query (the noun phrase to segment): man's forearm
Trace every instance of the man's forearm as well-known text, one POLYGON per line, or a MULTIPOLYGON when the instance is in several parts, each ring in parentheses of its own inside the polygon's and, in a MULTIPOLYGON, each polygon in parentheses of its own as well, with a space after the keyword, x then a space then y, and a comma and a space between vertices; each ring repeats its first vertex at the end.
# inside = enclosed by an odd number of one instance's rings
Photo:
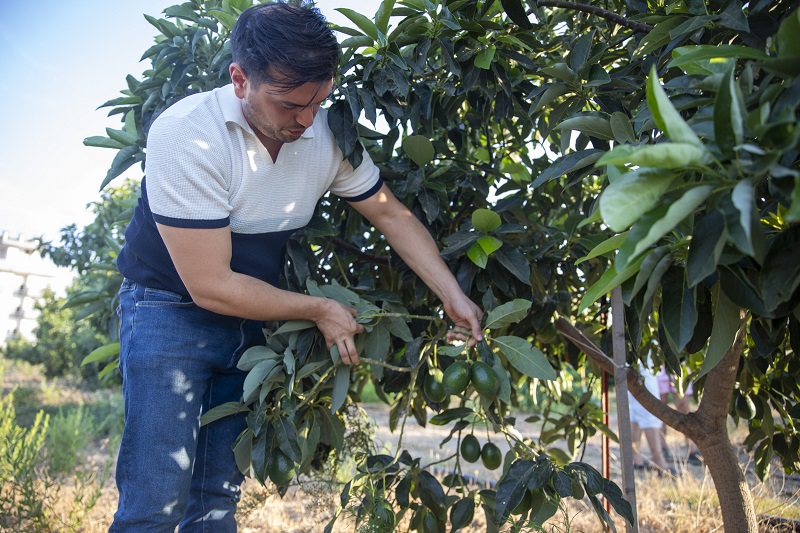
POLYGON ((198 306, 216 313, 248 319, 265 321, 303 319, 316 321, 324 311, 324 307, 328 304, 324 299, 283 290, 250 276, 231 271, 227 277, 201 287, 191 287, 192 298, 198 306))

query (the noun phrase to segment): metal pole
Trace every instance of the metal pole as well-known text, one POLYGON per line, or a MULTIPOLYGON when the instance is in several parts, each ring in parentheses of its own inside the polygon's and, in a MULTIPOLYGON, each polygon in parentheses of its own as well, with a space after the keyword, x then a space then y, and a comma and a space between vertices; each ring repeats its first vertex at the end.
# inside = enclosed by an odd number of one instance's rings
POLYGON ((623 488, 623 493, 633 509, 634 524, 626 524, 626 532, 631 533, 639 533, 633 462, 631 428, 629 409, 627 380, 625 370, 626 361, 624 304, 622 299, 621 288, 618 287, 612 290, 612 329, 613 351, 615 366, 615 379, 617 414, 623 488))
MULTIPOLYGON (((609 385, 609 375, 606 371, 601 371, 601 408, 603 412, 603 422, 608 428, 610 424, 610 408, 609 385)), ((611 480, 610 455, 610 438, 604 433, 601 438, 602 470, 602 474, 605 479, 611 480)), ((611 513, 611 506, 608 500, 604 498, 604 506, 607 513, 611 513)), ((606 531, 611 531, 607 526, 606 531)))

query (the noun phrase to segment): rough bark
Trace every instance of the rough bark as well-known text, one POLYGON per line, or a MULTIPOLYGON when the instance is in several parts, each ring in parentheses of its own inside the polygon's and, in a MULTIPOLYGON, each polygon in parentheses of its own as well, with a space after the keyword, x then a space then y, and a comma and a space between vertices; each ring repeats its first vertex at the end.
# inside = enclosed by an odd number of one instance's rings
MULTIPOLYGON (((744 321, 734 342, 718 365, 708 373, 704 390, 697 411, 684 415, 657 399, 645 388, 643 379, 636 369, 628 366, 621 369, 617 368, 618 375, 624 375, 631 393, 646 409, 666 424, 692 439, 702 454, 714 482, 719 500, 726 533, 758 533, 757 521, 752 497, 737 457, 729 438, 727 427, 728 410, 736 380, 739 361, 742 355, 744 338, 744 321)), ((613 373, 615 369, 614 361, 574 326, 561 317, 556 324, 557 331, 582 350, 595 363, 607 372, 613 373)))

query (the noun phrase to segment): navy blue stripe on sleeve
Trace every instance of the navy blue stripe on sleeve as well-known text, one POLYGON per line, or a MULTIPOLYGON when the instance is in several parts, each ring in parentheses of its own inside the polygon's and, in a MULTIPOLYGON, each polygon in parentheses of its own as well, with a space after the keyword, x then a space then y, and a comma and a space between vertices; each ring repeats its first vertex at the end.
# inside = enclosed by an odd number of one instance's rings
POLYGON ((230 225, 230 218, 228 217, 222 219, 210 220, 198 220, 175 218, 158 215, 153 213, 153 219, 160 224, 173 227, 197 229, 216 229, 226 227, 230 225))
POLYGON ((382 178, 379 178, 376 184, 372 187, 366 192, 354 197, 342 198, 349 202, 357 202, 365 200, 369 198, 375 194, 379 191, 383 184, 382 178))

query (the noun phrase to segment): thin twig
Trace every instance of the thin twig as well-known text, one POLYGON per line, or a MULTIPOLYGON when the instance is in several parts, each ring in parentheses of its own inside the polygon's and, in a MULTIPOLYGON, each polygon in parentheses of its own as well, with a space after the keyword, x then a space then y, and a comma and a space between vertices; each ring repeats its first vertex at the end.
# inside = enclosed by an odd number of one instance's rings
POLYGON ((390 265, 391 261, 389 257, 379 256, 365 252, 358 247, 338 237, 332 237, 331 241, 334 245, 358 256, 359 258, 367 261, 373 263, 385 265, 390 265))
POLYGON ((645 23, 633 21, 623 16, 608 10, 594 6, 562 0, 538 0, 536 4, 540 7, 552 7, 579 11, 598 16, 605 19, 637 32, 641 32, 648 33, 653 30, 653 26, 645 23))
POLYGON ((391 370, 398 372, 406 372, 406 373, 414 371, 416 369, 409 367, 401 367, 393 365, 383 362, 368 358, 362 357, 360 359, 361 362, 382 367, 391 370))

